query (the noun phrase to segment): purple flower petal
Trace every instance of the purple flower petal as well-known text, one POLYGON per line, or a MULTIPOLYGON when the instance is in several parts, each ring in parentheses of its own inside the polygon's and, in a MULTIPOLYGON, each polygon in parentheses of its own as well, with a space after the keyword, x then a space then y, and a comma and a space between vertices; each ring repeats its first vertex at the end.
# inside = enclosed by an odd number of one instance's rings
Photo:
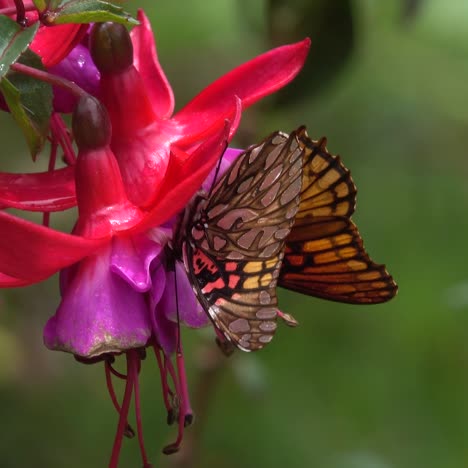
MULTIPOLYGON (((99 79, 100 75, 91 58, 88 48, 80 44, 74 48, 66 58, 48 70, 50 73, 55 74, 74 82, 90 94, 96 96, 99 88, 99 79)), ((77 101, 77 97, 60 87, 54 87, 54 109, 59 112, 72 112, 77 101)))
POLYGON ((199 303, 195 295, 182 262, 175 261, 175 273, 171 271, 167 272, 166 277, 166 288, 159 304, 160 312, 164 314, 166 317, 175 322, 177 321, 177 305, 179 310, 179 318, 181 322, 190 327, 197 328, 202 327, 208 324, 209 318, 199 303), (175 283, 175 274, 177 275, 177 291, 175 283), (177 303, 176 302, 176 294, 177 296, 177 303))
POLYGON ((165 292, 167 277, 165 266, 159 262, 156 266, 153 267, 152 280, 152 287, 150 293, 150 300, 151 316, 153 328, 153 333, 160 347, 162 348, 166 355, 170 355, 176 350, 177 338, 177 324, 167 318, 164 312, 164 305, 161 306, 160 302, 165 292))
POLYGON ((114 238, 112 248, 111 263, 110 270, 121 277, 138 292, 145 292, 149 290, 151 286, 150 265, 153 260, 161 253, 162 246, 144 236, 137 236, 114 238))
POLYGON ((143 294, 137 292, 121 278, 110 271, 111 244, 98 253, 82 260, 76 270, 71 273, 63 284, 65 289, 61 303, 55 315, 47 322, 44 332, 44 341, 47 348, 65 351, 88 358, 105 353, 122 351, 145 346, 151 336, 151 326, 148 308, 143 294))

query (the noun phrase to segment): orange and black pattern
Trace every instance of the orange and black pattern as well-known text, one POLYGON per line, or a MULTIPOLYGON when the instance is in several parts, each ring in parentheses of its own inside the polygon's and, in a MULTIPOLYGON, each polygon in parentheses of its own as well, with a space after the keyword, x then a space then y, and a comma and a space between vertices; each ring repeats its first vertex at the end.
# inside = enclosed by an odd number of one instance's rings
POLYGON ((356 189, 349 172, 343 165, 339 157, 331 155, 326 148, 326 140, 312 141, 304 131, 299 136, 299 144, 304 150, 304 167, 299 209, 296 215, 295 223, 286 241, 285 254, 278 282, 279 286, 306 294, 340 302, 363 304, 373 304, 387 301, 396 295, 397 286, 383 265, 379 265, 373 262, 364 249, 362 240, 357 228, 350 218, 355 208, 356 189))

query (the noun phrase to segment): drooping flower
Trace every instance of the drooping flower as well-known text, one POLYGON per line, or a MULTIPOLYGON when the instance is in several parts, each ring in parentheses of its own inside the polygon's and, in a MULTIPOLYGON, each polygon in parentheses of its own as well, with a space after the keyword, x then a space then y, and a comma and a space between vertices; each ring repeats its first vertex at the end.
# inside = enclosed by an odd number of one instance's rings
MULTIPOLYGON (((127 424, 129 399, 134 391, 137 399, 139 365, 144 347, 153 346, 161 365, 164 390, 169 414, 178 414, 180 435, 186 421, 191 415, 180 343, 173 323, 168 324, 171 306, 168 302, 168 277, 159 257, 173 231, 163 226, 141 231, 139 227, 149 216, 128 200, 116 160, 110 148, 110 127, 105 110, 94 98, 83 98, 75 112, 73 130, 79 150, 75 172, 79 216, 72 237, 25 221, 17 224, 15 234, 29 229, 31 233, 40 234, 42 241, 50 242, 59 235, 68 240, 79 239, 87 246, 76 263, 61 271, 61 285, 62 301, 56 313, 47 323, 44 333, 44 342, 49 348, 73 353, 80 361, 92 362, 99 358, 105 361, 107 372, 113 372, 111 361, 114 354, 127 353, 127 386, 131 387, 125 394, 123 404, 119 407, 120 419, 110 466, 116 466, 121 443, 127 424), (177 350, 177 372, 169 361, 169 353, 177 350), (172 380, 175 390, 169 390, 168 374, 172 380), (171 326, 169 335, 164 333, 171 326)), ((194 158, 215 159, 221 156, 229 130, 228 126, 214 138, 209 139, 195 151, 194 158)), ((191 172, 197 173, 195 185, 200 186, 212 162, 201 171, 192 165, 191 172)), ((180 315, 182 320, 190 324, 192 319, 184 310, 191 314, 193 310, 181 308, 180 315)), ((184 287, 190 287, 181 283, 176 291, 184 296, 184 287)), ((108 377, 109 391, 113 395, 110 377, 108 377)), ((141 423, 138 415, 138 433, 141 434, 141 423)), ((0 212, 0 217, 12 217, 0 212)), ((177 187, 173 187, 172 193, 177 193, 177 187)), ((143 450, 142 455, 146 464, 146 457, 143 450)), ((179 186, 187 181, 181 180, 179 186)))

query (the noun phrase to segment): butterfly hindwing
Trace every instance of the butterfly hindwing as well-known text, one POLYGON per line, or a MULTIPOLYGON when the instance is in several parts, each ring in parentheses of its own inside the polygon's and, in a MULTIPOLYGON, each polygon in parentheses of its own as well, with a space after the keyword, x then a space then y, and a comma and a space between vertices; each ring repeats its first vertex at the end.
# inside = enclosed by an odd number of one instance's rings
POLYGON ((371 260, 364 248, 362 239, 355 225, 350 219, 355 207, 356 188, 349 172, 342 164, 339 157, 331 155, 325 147, 325 140, 312 141, 304 131, 298 135, 300 144, 304 149, 304 165, 300 204, 295 223, 287 239, 284 261, 281 270, 278 284, 283 287, 306 294, 340 302, 367 304, 384 302, 390 299, 396 294, 397 286, 383 265, 378 265, 371 260))
POLYGON ((184 261, 194 289, 200 302, 218 329, 230 341, 240 348, 247 351, 259 349, 271 340, 276 329, 277 308, 276 286, 283 256, 285 238, 289 235, 298 207, 302 180, 303 148, 299 146, 296 131, 289 136, 278 132, 271 135, 260 144, 252 147, 239 156, 215 186, 209 198, 201 201, 188 228, 186 241, 184 245, 184 261))
POLYGON ((283 287, 299 292, 331 300, 349 303, 366 304, 385 302, 395 295, 397 287, 383 265, 379 265, 373 262, 364 249, 361 237, 354 223, 345 217, 302 218, 298 221, 285 248, 285 256, 280 276, 279 284, 283 287))

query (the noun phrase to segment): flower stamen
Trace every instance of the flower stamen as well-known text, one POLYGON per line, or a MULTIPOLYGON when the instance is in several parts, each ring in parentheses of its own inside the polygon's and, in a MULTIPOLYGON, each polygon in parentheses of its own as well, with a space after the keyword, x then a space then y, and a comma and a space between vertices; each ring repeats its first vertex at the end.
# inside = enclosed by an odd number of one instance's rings
POLYGON ((184 360, 182 352, 181 343, 180 346, 180 352, 177 353, 176 358, 177 369, 179 378, 180 393, 181 399, 181 412, 184 416, 184 427, 191 425, 193 421, 193 412, 191 408, 189 397, 188 387, 186 374, 184 360))
POLYGON ((178 351, 176 355, 177 375, 170 359, 169 360, 165 354, 165 367, 171 376, 171 377, 176 388, 176 394, 173 401, 177 399, 178 413, 178 432, 176 441, 163 448, 163 453, 167 455, 175 453, 178 451, 182 441, 183 440, 184 428, 191 424, 193 420, 193 413, 190 404, 188 393, 187 381, 183 356, 181 351, 181 347, 179 347, 180 351, 178 351))
POLYGON ((135 350, 130 350, 126 353, 127 363, 127 369, 128 377, 126 381, 124 396, 120 412, 120 415, 117 429, 114 441, 109 468, 117 468, 124 433, 128 423, 127 423, 130 404, 134 387, 134 374, 133 369, 137 363, 138 357, 135 350))
POLYGON ((143 463, 143 468, 151 468, 151 465, 148 460, 144 444, 143 429, 141 415, 140 395, 139 388, 139 373, 141 366, 141 360, 137 357, 136 365, 127 371, 132 374, 131 379, 133 380, 134 390, 134 396, 135 410, 137 429, 139 445, 143 463))
POLYGON ((53 113, 51 117, 51 140, 58 142, 62 149, 64 154, 63 156, 64 160, 67 165, 74 165, 76 162, 76 155, 72 143, 71 139, 70 134, 61 116, 57 113, 53 113))
POLYGON ((111 363, 107 363, 107 361, 106 364, 108 364, 109 368, 109 371, 115 376, 120 379, 125 380, 129 377, 128 376, 124 374, 121 373, 114 368, 111 363))
MULTIPOLYGON (((118 402, 112 382, 111 365, 107 360, 105 363, 105 369, 106 381, 109 394, 114 407, 119 415, 121 411, 121 408, 118 402)), ((128 423, 124 431, 124 436, 128 438, 132 438, 136 435, 133 429, 128 423)))
POLYGON ((169 398, 172 398, 173 393, 169 386, 167 379, 167 371, 165 363, 163 364, 161 356, 161 349, 155 344, 153 348, 158 364, 160 375, 162 387, 162 391, 164 403, 167 411, 167 424, 171 425, 175 422, 176 416, 175 411, 172 404, 170 403, 169 398))

